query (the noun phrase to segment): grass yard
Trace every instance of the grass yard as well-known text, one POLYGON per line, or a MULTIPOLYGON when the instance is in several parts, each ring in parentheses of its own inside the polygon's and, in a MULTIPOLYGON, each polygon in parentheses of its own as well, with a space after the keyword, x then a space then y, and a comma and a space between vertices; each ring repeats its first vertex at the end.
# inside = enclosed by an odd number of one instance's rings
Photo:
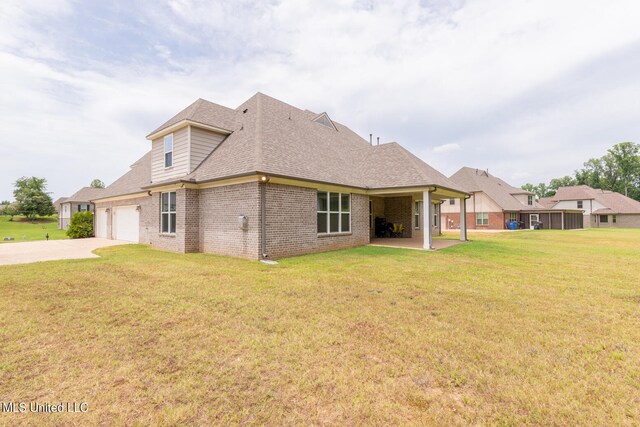
POLYGON ((39 218, 32 222, 21 216, 15 216, 11 222, 9 216, 0 216, 0 243, 10 243, 10 241, 5 241, 4 237, 12 237, 15 239, 13 242, 45 240, 47 232, 51 239, 67 239, 66 231, 58 229, 58 220, 57 216, 39 218))
POLYGON ((640 425, 640 230, 605 230, 563 231, 546 230, 471 236, 475 241, 437 252, 370 247, 286 259, 274 265, 202 254, 176 255, 136 245, 100 249, 101 259, 50 262, 0 268, 0 402, 89 402, 88 414, 0 414, 0 424, 153 425, 265 424, 270 425, 461 425, 640 425))

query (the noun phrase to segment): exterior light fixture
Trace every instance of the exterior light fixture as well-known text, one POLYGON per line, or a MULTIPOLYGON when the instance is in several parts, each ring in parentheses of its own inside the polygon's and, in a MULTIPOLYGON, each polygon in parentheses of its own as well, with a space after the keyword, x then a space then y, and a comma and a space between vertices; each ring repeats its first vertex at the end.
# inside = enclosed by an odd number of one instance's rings
POLYGON ((260 177, 260 181, 264 183, 266 183, 270 181, 270 177, 268 175, 264 175, 260 177))
POLYGON ((136 211, 140 212, 141 210, 141 205, 137 205, 136 207, 136 211))

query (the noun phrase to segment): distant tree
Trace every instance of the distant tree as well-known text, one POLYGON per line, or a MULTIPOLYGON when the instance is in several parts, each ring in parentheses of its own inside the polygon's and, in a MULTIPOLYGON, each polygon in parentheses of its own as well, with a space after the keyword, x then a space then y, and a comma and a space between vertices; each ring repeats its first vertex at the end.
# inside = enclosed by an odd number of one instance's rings
POLYGON ((11 204, 11 202, 7 200, 4 200, 0 202, 0 205, 5 206, 11 204))
POLYGON ((95 188, 105 188, 105 186, 104 182, 98 179, 95 179, 91 182, 90 187, 95 188))
POLYGON ((85 211, 83 212, 76 212, 72 217, 70 222, 69 227, 66 233, 70 238, 82 238, 93 237, 94 233, 93 224, 93 213, 89 211, 85 211))
POLYGON ((34 177, 22 177, 15 182, 14 196, 17 204, 19 213, 26 216, 30 220, 34 219, 38 216, 47 216, 55 214, 55 209, 50 194, 46 190, 46 179, 34 177))
POLYGON ((522 186, 521 188, 527 191, 534 193, 538 199, 544 197, 548 197, 556 193, 553 191, 544 183, 540 183, 537 185, 535 185, 528 183, 522 186))
POLYGON ((9 221, 13 221, 14 216, 19 214, 19 212, 18 208, 16 204, 9 204, 4 207, 2 211, 2 215, 10 217, 9 221))
POLYGON ((637 184, 640 179, 640 145, 629 142, 624 142, 615 145, 607 151, 615 163, 621 188, 624 192, 625 196, 629 196, 629 189, 634 183, 637 184))
POLYGON ((552 179, 550 182, 549 187, 550 196, 554 195, 560 187, 574 186, 577 185, 577 181, 574 177, 568 176, 563 176, 565 177, 552 179))

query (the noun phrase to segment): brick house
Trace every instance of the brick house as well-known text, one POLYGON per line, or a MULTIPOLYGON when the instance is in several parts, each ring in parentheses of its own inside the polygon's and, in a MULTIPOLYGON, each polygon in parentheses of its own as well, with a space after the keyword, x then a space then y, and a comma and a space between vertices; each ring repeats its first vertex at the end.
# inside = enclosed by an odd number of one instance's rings
MULTIPOLYGON (((150 133, 151 150, 131 166, 128 172, 109 186, 101 196, 93 200, 96 207, 96 236, 149 244, 156 248, 180 253, 203 252, 244 257, 254 259, 284 257, 369 244, 373 234, 374 217, 384 217, 387 221, 404 224, 403 237, 422 237, 425 248, 431 248, 432 237, 438 230, 437 206, 445 199, 455 198, 464 201, 468 194, 446 177, 394 142, 374 145, 324 113, 318 114, 297 108, 259 92, 234 110, 200 99, 150 133), (429 206, 429 215, 423 215, 424 206, 429 206)), ((466 241, 466 229, 463 225, 459 237, 466 241)))
POLYGON ((541 199, 540 202, 547 207, 557 209, 578 209, 584 212, 584 223, 586 227, 605 228, 640 228, 640 202, 616 192, 592 188, 586 185, 560 187, 554 196, 541 199))
MULTIPOLYGON (((534 193, 512 186, 501 179, 489 174, 488 171, 467 167, 463 167, 450 177, 451 181, 472 195, 467 201, 466 216, 466 222, 469 229, 506 229, 511 221, 518 221, 521 227, 527 229, 532 228, 533 224, 539 223, 541 228, 562 229, 571 229, 582 228, 582 211, 571 208, 556 208, 546 207, 537 201, 534 193)), ((460 219, 460 212, 457 199, 449 199, 441 207, 441 221, 444 229, 455 229, 459 227, 460 219)))
POLYGON ((91 200, 100 196, 105 191, 103 188, 83 187, 71 196, 69 197, 61 197, 54 202, 54 206, 58 215, 58 229, 68 230, 71 218, 75 212, 94 211, 94 206, 91 200))

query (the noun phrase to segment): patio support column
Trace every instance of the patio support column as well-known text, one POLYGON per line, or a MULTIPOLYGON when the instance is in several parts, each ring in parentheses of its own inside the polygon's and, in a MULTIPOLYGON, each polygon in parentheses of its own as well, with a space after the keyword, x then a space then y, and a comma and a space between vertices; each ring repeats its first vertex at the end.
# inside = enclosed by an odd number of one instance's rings
POLYGON ((464 197, 460 198, 460 240, 463 241, 467 241, 467 235, 466 212, 466 200, 464 197))
POLYGON ((432 238, 433 228, 431 222, 432 222, 431 207, 431 191, 424 191, 423 194, 423 249, 433 249, 432 244, 432 238))

